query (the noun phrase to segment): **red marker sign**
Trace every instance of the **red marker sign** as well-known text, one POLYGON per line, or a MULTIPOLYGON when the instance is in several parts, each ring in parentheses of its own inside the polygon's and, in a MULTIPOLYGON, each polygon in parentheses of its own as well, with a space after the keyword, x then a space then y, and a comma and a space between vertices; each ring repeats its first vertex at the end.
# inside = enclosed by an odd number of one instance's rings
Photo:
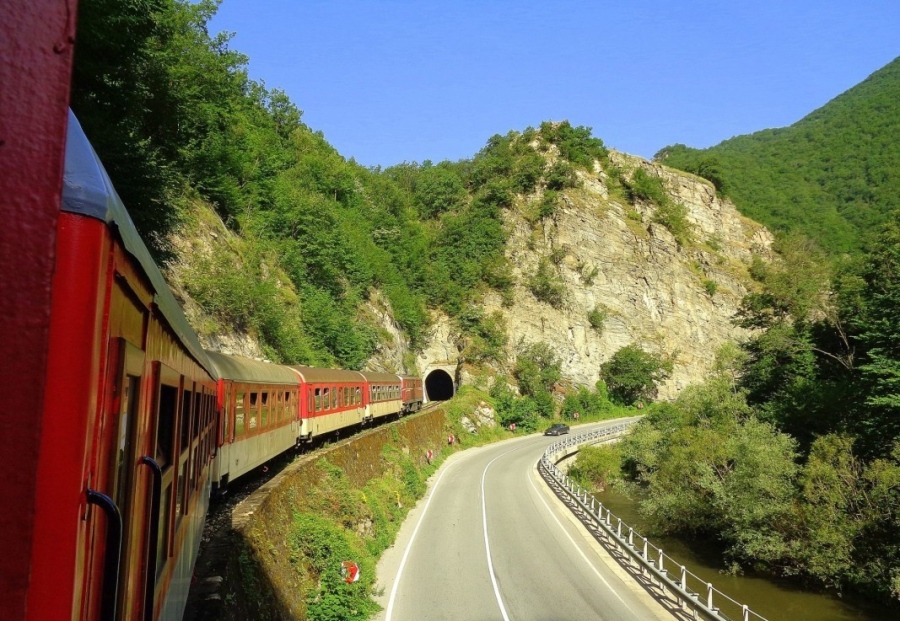
POLYGON ((346 583, 354 583, 358 581, 360 576, 359 566, 354 561, 343 561, 341 565, 341 574, 346 583))

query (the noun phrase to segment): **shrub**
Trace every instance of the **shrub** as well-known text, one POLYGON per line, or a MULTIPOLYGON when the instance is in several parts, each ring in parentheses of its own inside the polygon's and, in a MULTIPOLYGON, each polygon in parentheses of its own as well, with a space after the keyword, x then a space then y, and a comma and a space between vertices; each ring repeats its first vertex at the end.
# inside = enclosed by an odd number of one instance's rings
POLYGON ((540 219, 551 217, 556 213, 558 202, 558 194, 556 191, 547 189, 544 193, 538 206, 538 214, 540 219))
POLYGON ((551 167, 547 173, 546 182, 548 189, 558 191, 567 188, 572 188, 578 186, 578 179, 575 173, 573 166, 567 162, 562 160, 557 160, 551 167))
POLYGON ((649 353, 634 345, 628 345, 617 351, 610 360, 601 365, 600 374, 602 379, 608 387, 610 396, 614 402, 623 405, 628 405, 639 401, 655 399, 657 392, 656 384, 668 377, 671 372, 673 364, 654 354, 649 353))
POLYGON ((650 201, 661 207, 668 199, 662 179, 650 175, 642 168, 637 168, 629 181, 623 181, 625 186, 626 196, 633 204, 638 200, 650 201))
POLYGON ((541 393, 550 393, 555 383, 561 379, 561 363, 556 353, 545 343, 535 343, 525 346, 520 345, 515 367, 514 374, 522 394, 528 396, 536 396, 541 393))
POLYGON ((610 445, 584 446, 579 451, 574 465, 569 469, 568 474, 584 487, 600 491, 604 490, 612 480, 621 478, 621 452, 617 445, 611 443, 610 445))
POLYGON ((528 281, 528 288, 538 300, 549 304, 555 308, 561 307, 564 301, 565 293, 565 287, 560 278, 556 273, 547 258, 542 258, 539 263, 537 271, 528 281))
POLYGON ((680 246, 685 246, 691 243, 692 239, 692 228, 687 216, 687 208, 679 203, 667 201, 659 206, 653 216, 654 221, 666 227, 672 234, 680 246))
POLYGON ((588 320, 592 328, 599 333, 602 333, 604 323, 608 318, 608 311, 597 304, 588 314, 588 320))
POLYGON ((718 287, 716 282, 710 279, 703 279, 703 285, 706 291, 710 297, 714 296, 717 291, 717 287, 718 287))

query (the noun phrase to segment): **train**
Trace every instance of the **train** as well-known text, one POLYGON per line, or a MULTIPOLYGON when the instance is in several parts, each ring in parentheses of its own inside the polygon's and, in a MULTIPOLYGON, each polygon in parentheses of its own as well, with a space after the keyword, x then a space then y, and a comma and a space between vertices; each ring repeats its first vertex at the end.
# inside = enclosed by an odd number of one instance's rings
POLYGON ((421 378, 409 375, 274 364, 205 350, 135 228, 100 161, 74 115, 69 112, 65 167, 49 308, 49 345, 33 518, 34 540, 29 565, 25 620, 70 619, 81 621, 179 621, 183 616, 210 498, 226 491, 230 483, 291 448, 374 421, 416 412, 426 401, 421 378))

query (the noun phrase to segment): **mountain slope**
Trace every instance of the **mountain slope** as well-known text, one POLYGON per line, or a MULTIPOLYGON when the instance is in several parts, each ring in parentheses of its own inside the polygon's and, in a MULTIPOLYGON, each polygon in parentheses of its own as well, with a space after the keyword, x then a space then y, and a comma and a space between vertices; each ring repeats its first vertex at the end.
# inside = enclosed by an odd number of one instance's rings
POLYGON ((900 57, 787 129, 771 129, 733 138, 703 151, 678 144, 662 149, 654 158, 670 166, 706 176, 733 200, 742 213, 777 231, 802 233, 816 240, 831 253, 853 252, 859 249, 867 234, 886 219, 887 214, 900 207, 900 57))

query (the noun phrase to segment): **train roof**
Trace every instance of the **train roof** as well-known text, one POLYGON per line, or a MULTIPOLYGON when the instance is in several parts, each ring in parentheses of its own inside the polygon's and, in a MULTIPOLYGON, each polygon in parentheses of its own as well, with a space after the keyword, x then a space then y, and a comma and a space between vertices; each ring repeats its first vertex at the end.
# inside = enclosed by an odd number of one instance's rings
POLYGON ((239 356, 223 354, 218 352, 207 351, 207 354, 213 364, 219 378, 240 382, 295 385, 300 384, 296 373, 289 367, 282 365, 255 360, 239 356))
POLYGON ((336 369, 325 369, 313 367, 296 365, 290 367, 306 382, 312 382, 317 383, 324 382, 347 383, 360 383, 365 380, 361 372, 336 369))
POLYGON ((100 220, 113 227, 122 239, 125 249, 140 265, 154 292, 154 302, 166 322, 194 358, 212 374, 212 366, 194 331, 190 326, 182 310, 136 229, 124 205, 115 190, 100 160, 71 110, 69 110, 64 176, 62 192, 62 211, 75 213, 100 220))
POLYGON ((367 381, 372 382, 389 382, 394 383, 398 382, 400 378, 398 375, 384 372, 361 372, 367 381))

